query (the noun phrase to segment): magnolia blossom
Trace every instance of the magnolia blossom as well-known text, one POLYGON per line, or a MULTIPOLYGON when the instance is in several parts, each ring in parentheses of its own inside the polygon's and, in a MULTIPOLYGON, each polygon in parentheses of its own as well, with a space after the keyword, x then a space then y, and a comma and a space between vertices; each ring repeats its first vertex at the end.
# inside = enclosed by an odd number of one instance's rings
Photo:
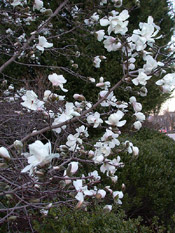
POLYGON ((132 150, 133 148, 133 154, 134 156, 138 156, 139 152, 139 148, 135 146, 133 146, 132 150))
POLYGON ((96 11, 91 17, 92 20, 94 21, 98 21, 99 20, 99 16, 96 11))
POLYGON ((137 102, 133 102, 133 104, 132 105, 135 112, 140 112, 142 109, 142 104, 137 102))
POLYGON ((78 94, 74 94, 73 97, 75 100, 84 101, 85 101, 85 97, 82 95, 78 94))
POLYGON ((100 198, 104 198, 106 195, 106 191, 101 189, 99 191, 98 189, 97 196, 100 198))
POLYGON ((70 151, 75 151, 73 150, 79 149, 78 144, 82 144, 82 140, 83 139, 79 138, 79 134, 78 133, 74 135, 70 134, 67 138, 67 140, 66 144, 69 148, 70 151))
POLYGON ((88 116, 87 118, 87 122, 90 124, 94 124, 93 128, 97 128, 102 122, 103 124, 103 120, 100 118, 100 114, 97 112, 95 112, 95 113, 88 116))
POLYGON ((94 156, 93 160, 95 164, 101 164, 103 162, 104 158, 105 157, 101 154, 102 155, 98 155, 94 156))
POLYGON ((148 92, 146 87, 144 85, 142 88, 141 86, 140 93, 139 91, 140 96, 144 97, 148 95, 147 94, 148 92))
POLYGON ((151 55, 147 55, 144 59, 146 62, 147 63, 143 66, 144 72, 149 74, 152 70, 156 69, 158 65, 158 63, 151 55))
POLYGON ((144 72, 140 70, 139 72, 139 76, 138 74, 137 78, 136 78, 131 81, 135 84, 134 85, 138 86, 137 85, 141 84, 142 85, 146 85, 147 83, 147 79, 148 81, 151 77, 152 76, 147 76, 144 72))
MULTIPOLYGON (((74 116, 80 116, 80 115, 76 110, 75 112, 75 107, 73 103, 71 103, 67 102, 65 105, 65 111, 60 114, 58 114, 58 115, 54 120, 53 124, 52 125, 54 126, 62 123, 70 119, 74 116)), ((61 131, 61 129, 65 129, 66 127, 66 125, 64 125, 60 128, 56 127, 58 128, 54 129, 52 130, 56 132, 59 134, 61 131)))
POLYGON ((53 43, 48 43, 46 38, 43 36, 39 36, 38 40, 39 38, 39 42, 36 46, 37 49, 43 52, 44 52, 44 48, 48 48, 53 47, 53 43))
POLYGON ((44 102, 39 100, 38 101, 38 96, 31 90, 32 91, 27 91, 25 95, 22 96, 22 100, 25 101, 21 103, 21 105, 27 108, 32 110, 36 110, 43 109, 44 102))
POLYGON ((24 173, 30 170, 30 175, 32 172, 33 168, 38 166, 43 166, 46 164, 50 163, 51 160, 56 157, 59 158, 59 154, 52 154, 51 151, 51 143, 49 142, 45 144, 38 140, 35 141, 35 142, 29 145, 29 153, 24 154, 25 156, 28 160, 29 165, 28 165, 20 172, 24 173))
POLYGON ((128 26, 128 21, 124 21, 129 17, 128 11, 127 10, 123 10, 118 16, 110 16, 107 20, 106 18, 102 18, 100 21, 100 25, 103 26, 108 26, 109 24, 108 31, 109 36, 111 33, 112 32, 116 33, 114 34, 119 34, 123 35, 128 31, 127 24, 128 26))
POLYGON ((78 162, 72 162, 68 164, 69 169, 70 167, 70 172, 72 175, 76 173, 78 169, 78 162))
POLYGON ((140 121, 136 121, 136 123, 135 121, 133 125, 136 130, 140 130, 141 126, 142 128, 142 123, 140 121))
POLYGON ((34 1, 33 10, 37 9, 36 10, 40 11, 43 7, 43 1, 39 0, 36 0, 34 1))
POLYGON ((12 0, 14 1, 10 4, 15 7, 19 5, 23 6, 22 1, 23 0, 12 0))
POLYGON ((111 32, 114 32, 116 34, 118 34, 125 35, 125 34, 128 30, 127 25, 128 27, 128 21, 125 20, 129 18, 128 10, 127 12, 127 10, 123 10, 118 16, 110 17, 109 18, 109 22, 108 33, 110 36, 111 32))
POLYGON ((105 121, 106 123, 113 126, 122 127, 126 122, 126 120, 120 121, 121 119, 124 115, 124 113, 122 111, 118 110, 117 112, 110 115, 107 121, 105 121))
POLYGON ((100 66, 101 60, 99 56, 95 56, 97 57, 94 57, 93 63, 96 68, 100 68, 100 66))
POLYGON ((116 203, 118 204, 122 204, 122 201, 120 199, 124 198, 122 197, 124 196, 122 191, 117 191, 113 192, 113 197, 116 203))
POLYGON ((134 34, 126 40, 128 40, 129 43, 130 41, 134 43, 133 46, 134 44, 134 46, 137 51, 143 51, 146 47, 147 46, 146 43, 146 39, 145 38, 135 34, 134 34))
POLYGON ((62 76, 64 75, 57 75, 56 73, 52 73, 54 74, 48 76, 49 81, 51 81, 52 85, 58 87, 59 86, 60 87, 62 91, 67 92, 68 90, 63 88, 63 84, 64 84, 68 81, 62 76))
POLYGON ((108 147, 113 148, 117 145, 117 146, 120 145, 120 141, 117 139, 115 138, 118 138, 119 135, 112 132, 111 130, 107 129, 106 128, 106 133, 102 136, 101 141, 104 141, 105 143, 105 145, 110 146, 108 147))
POLYGON ((104 46, 107 50, 108 52, 115 51, 119 50, 120 49, 122 45, 121 42, 116 40, 117 39, 111 36, 105 36, 105 40, 103 42, 104 46))
POLYGON ((112 210, 112 205, 105 205, 103 209, 104 210, 108 212, 111 212, 112 210))
POLYGON ((100 168, 100 171, 103 173, 107 172, 107 175, 111 174, 113 176, 116 171, 118 167, 123 167, 123 163, 119 161, 121 160, 119 155, 118 157, 117 155, 117 159, 109 160, 110 159, 105 159, 105 160, 103 164, 100 168))
POLYGON ((93 176, 93 179, 96 180, 100 180, 101 178, 98 173, 99 172, 95 170, 95 171, 88 173, 88 176, 93 176))
POLYGON ((127 151, 129 154, 133 153, 133 155, 137 156, 139 154, 139 150, 138 147, 132 145, 134 144, 128 141, 125 141, 124 144, 126 147, 127 151))
POLYGON ((107 4, 107 1, 109 0, 101 0, 100 5, 104 6, 102 5, 107 4))
POLYGON ((9 153, 7 149, 4 147, 0 147, 0 157, 1 157, 8 160, 11 158, 9 153))
POLYGON ((141 112, 137 112, 133 115, 135 115, 138 121, 143 122, 145 119, 145 115, 141 112))
POLYGON ((75 197, 80 203, 80 204, 84 201, 84 197, 87 196, 93 196, 97 193, 96 192, 95 190, 88 190, 87 184, 86 186, 83 186, 83 184, 82 180, 75 180, 77 181, 73 181, 73 184, 77 192, 77 195, 75 197))
POLYGON ((43 100, 45 101, 50 100, 48 99, 52 96, 52 92, 49 90, 45 90, 43 100))
POLYGON ((142 21, 139 25, 139 26, 141 30, 134 30, 133 33, 136 34, 140 35, 143 38, 148 42, 154 43, 155 41, 153 37, 155 37, 158 33, 160 29, 160 27, 154 24, 153 19, 153 17, 151 16, 149 16, 147 22, 148 23, 142 23, 142 21))
POLYGON ((137 99, 133 96, 131 97, 130 98, 130 102, 132 105, 135 112, 140 112, 142 109, 142 105, 135 100, 137 99))
POLYGON ((97 39, 99 42, 103 40, 105 34, 104 30, 98 30, 100 31, 96 31, 97 39))
POLYGON ((156 84, 156 85, 161 86, 162 86, 163 92, 167 93, 173 90, 175 86, 175 73, 169 74, 171 73, 167 74, 162 78, 163 79, 157 81, 156 84))

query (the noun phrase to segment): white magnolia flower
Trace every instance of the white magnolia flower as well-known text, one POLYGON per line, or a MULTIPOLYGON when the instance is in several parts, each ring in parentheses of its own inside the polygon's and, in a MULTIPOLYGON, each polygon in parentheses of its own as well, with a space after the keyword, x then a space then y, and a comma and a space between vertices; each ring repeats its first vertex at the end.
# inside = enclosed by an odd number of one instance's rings
POLYGON ((51 81, 52 85, 58 87, 59 86, 60 87, 62 91, 67 92, 68 90, 63 88, 63 84, 64 84, 68 81, 62 76, 64 75, 58 75, 55 73, 52 74, 48 76, 49 81, 51 81))
POLYGON ((82 180, 78 179, 80 180, 73 181, 73 185, 75 188, 77 192, 78 190, 78 192, 82 191, 83 184, 82 180))
POLYGON ((37 49, 43 52, 44 52, 44 48, 48 48, 53 47, 53 43, 48 43, 46 38, 43 36, 39 36, 38 40, 39 38, 39 42, 36 46, 37 49))
POLYGON ((136 86, 140 84, 145 86, 147 83, 147 79, 148 81, 151 77, 152 76, 147 76, 143 71, 139 71, 139 76, 138 74, 137 78, 136 78, 131 81, 135 84, 133 85, 137 85, 136 86))
POLYGON ((70 151, 75 151, 73 150, 79 149, 78 144, 82 144, 82 139, 79 138, 79 134, 78 133, 74 135, 70 134, 67 138, 67 140, 66 144, 69 148, 70 151))
POLYGON ((101 60, 99 56, 95 56, 97 57, 94 57, 93 63, 96 68, 100 68, 100 66, 101 60))
POLYGON ((21 103, 21 105, 27 108, 32 110, 36 110, 43 109, 44 102, 39 100, 38 101, 38 96, 31 90, 32 91, 27 91, 25 95, 22 96, 22 100, 25 101, 21 103))
POLYGON ((150 74, 148 73, 152 72, 152 70, 156 69, 158 65, 158 63, 151 55, 147 55, 144 59, 146 62, 147 63, 143 66, 144 72, 150 74))
MULTIPOLYGON (((67 113, 62 113, 62 114, 53 120, 55 121, 51 124, 54 126, 62 123, 72 118, 73 116, 65 114, 67 113)), ((67 126, 63 126, 60 128, 56 128, 52 130, 59 134, 60 132, 61 134, 61 129, 65 129, 66 127, 67 126)))
POLYGON ((4 147, 0 147, 0 157, 1 157, 8 160, 11 158, 9 153, 7 149, 4 147))
POLYGON ((109 146, 106 142, 98 142, 94 145, 96 149, 95 152, 95 156, 97 156, 104 155, 102 156, 108 157, 109 156, 111 152, 111 148, 109 146))
POLYGON ((99 172, 95 170, 95 171, 88 173, 88 176, 92 176, 94 180, 100 180, 101 178, 98 173, 99 172))
POLYGON ((10 4, 15 7, 19 5, 23 6, 22 1, 23 0, 12 0, 14 1, 10 4))
POLYGON ((133 95, 132 98, 131 96, 129 100, 132 105, 135 101, 136 103, 136 99, 133 95))
POLYGON ((162 86, 163 92, 167 93, 173 90, 175 86, 175 73, 168 73, 170 74, 166 74, 162 79, 157 81, 156 84, 156 85, 161 86, 162 86))
POLYGON ((111 36, 105 36, 105 40, 103 42, 104 46, 107 50, 108 52, 115 51, 116 51, 120 49, 122 45, 121 42, 117 41, 116 38, 115 38, 111 36))
POLYGON ((39 0, 36 0, 34 1, 33 10, 37 9, 36 10, 40 11, 43 7, 43 1, 39 0))
POLYGON ((160 27, 154 24, 153 19, 153 17, 151 16, 149 16, 147 22, 148 23, 142 23, 142 21, 139 25, 139 26, 141 30, 134 30, 133 33, 136 34, 140 35, 143 38, 148 42, 154 43, 155 42, 154 38, 158 33, 160 29, 160 27))
POLYGON ((103 124, 103 120, 100 118, 100 114, 97 112, 95 112, 95 113, 88 116, 87 118, 87 122, 90 124, 94 124, 93 128, 97 128, 102 122, 103 124))
POLYGON ((75 195, 76 200, 78 200, 81 204, 84 200, 84 196, 82 192, 78 192, 76 196, 75 195))
POLYGON ((100 41, 102 41, 104 38, 105 34, 104 30, 100 30, 95 32, 97 36, 97 40, 100 41))
POLYGON ((141 126, 142 128, 142 123, 140 121, 136 121, 136 123, 135 121, 133 125, 136 130, 140 130, 141 126))
POLYGON ((82 136, 82 135, 86 137, 90 136, 89 135, 87 129, 87 127, 86 129, 84 125, 83 125, 81 126, 80 127, 76 129, 76 131, 78 134, 78 136, 82 136))
POLYGON ((48 99, 52 96, 52 92, 50 90, 46 90, 44 93, 43 101, 44 100, 45 101, 50 100, 48 99))
POLYGON ((99 164, 103 162, 104 158, 104 157, 101 153, 101 155, 94 156, 93 160, 95 164, 99 164))
POLYGON ((14 147, 17 149, 22 149, 23 147, 23 143, 19 140, 15 140, 14 143, 14 147))
POLYGON ((141 103, 135 102, 133 104, 133 108, 135 112, 140 112, 142 110, 142 106, 141 103))
POLYGON ((107 4, 107 0, 101 0, 100 5, 104 6, 102 5, 107 4))
POLYGON ((68 164, 68 167, 70 167, 70 172, 72 175, 76 173, 78 170, 78 162, 72 162, 68 164))
POLYGON ((135 49, 138 51, 143 51, 146 47, 147 46, 146 43, 146 39, 145 38, 135 34, 132 35, 132 36, 128 38, 128 42, 132 41, 134 44, 135 49))
POLYGON ((139 91, 140 96, 144 97, 147 96, 148 90, 147 92, 147 88, 143 86, 142 88, 141 86, 140 93, 139 91))
POLYGON ((85 101, 85 97, 82 95, 78 94, 74 94, 73 97, 75 100, 84 101, 85 101))
POLYGON ((125 35, 125 34, 128 30, 127 25, 128 27, 128 21, 125 20, 129 18, 128 10, 127 12, 127 10, 123 10, 118 16, 110 16, 109 18, 109 22, 108 33, 110 36, 111 32, 114 32, 116 34, 118 34, 125 35))
POLYGON ((108 212, 111 212, 112 210, 112 205, 105 205, 103 209, 104 210, 108 212))
POLYGON ((29 154, 28 152, 25 156, 27 157, 29 165, 28 165, 20 172, 24 173, 30 170, 30 173, 32 173, 32 169, 35 167, 40 166, 44 166, 46 164, 50 163, 52 159, 56 157, 59 158, 59 154, 52 154, 51 151, 51 143, 49 142, 45 144, 38 140, 35 141, 35 142, 29 145, 29 154))
POLYGON ((99 20, 99 16, 96 11, 91 17, 92 20, 96 22, 99 20))
POLYGON ((106 196, 106 191, 101 189, 97 191, 97 193, 98 197, 103 198, 106 196))
POLYGON ((109 160, 110 159, 105 159, 104 163, 103 164, 100 168, 100 171, 103 173, 107 172, 107 175, 109 175, 109 174, 113 176, 116 171, 118 167, 123 167, 123 163, 119 161, 121 160, 119 155, 118 157, 117 155, 117 159, 109 160))
POLYGON ((139 148, 135 146, 133 146, 133 155, 136 156, 139 154, 139 148))
POLYGON ((113 192, 113 197, 116 203, 121 204, 122 204, 121 200, 119 200, 123 198, 123 196, 124 196, 122 191, 117 191, 113 192))
POLYGON ((118 176, 114 176, 110 177, 113 183, 116 183, 118 180, 118 176))
POLYGON ((101 141, 103 141, 106 143, 104 144, 110 147, 110 148, 114 148, 116 146, 120 145, 120 141, 117 139, 119 135, 112 132, 111 130, 107 129, 106 128, 106 133, 102 136, 101 141))
POLYGON ((126 120, 120 121, 121 119, 124 115, 124 113, 122 111, 118 110, 117 112, 110 115, 107 121, 105 121, 106 123, 113 126, 122 127, 126 122, 126 120))
POLYGON ((141 112, 137 112, 133 115, 135 115, 138 121, 143 122, 145 119, 145 115, 141 112))
POLYGON ((108 26, 110 22, 109 21, 106 17, 101 19, 100 20, 100 25, 103 26, 108 26))

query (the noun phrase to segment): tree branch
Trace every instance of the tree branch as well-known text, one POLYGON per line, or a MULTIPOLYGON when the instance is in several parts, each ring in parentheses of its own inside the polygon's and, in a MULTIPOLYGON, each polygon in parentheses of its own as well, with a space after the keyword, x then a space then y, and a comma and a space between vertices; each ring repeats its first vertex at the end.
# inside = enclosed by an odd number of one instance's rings
POLYGON ((22 51, 25 51, 28 46, 32 41, 33 40, 35 39, 36 34, 40 33, 43 28, 50 22, 52 18, 56 16, 60 11, 68 2, 70 0, 65 0, 64 2, 60 4, 60 5, 50 17, 40 26, 38 28, 27 41, 19 50, 15 52, 13 56, 0 67, 0 73, 9 65, 14 61, 16 60, 19 55, 20 55, 22 51))

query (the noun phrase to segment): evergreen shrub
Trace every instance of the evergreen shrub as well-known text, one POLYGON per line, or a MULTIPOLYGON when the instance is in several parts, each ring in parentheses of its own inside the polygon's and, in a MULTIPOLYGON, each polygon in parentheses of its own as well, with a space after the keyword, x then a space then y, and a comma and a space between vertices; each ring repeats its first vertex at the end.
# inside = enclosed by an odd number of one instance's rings
POLYGON ((174 230, 175 228, 173 221, 175 210, 175 143, 172 139, 165 135, 156 131, 151 130, 146 128, 141 130, 139 132, 130 137, 134 145, 139 147, 140 152, 138 158, 131 158, 131 155, 125 153, 122 157, 122 161, 125 163, 125 167, 118 173, 119 177, 119 182, 124 182, 126 186, 125 195, 124 195, 122 208, 124 208, 126 212, 129 217, 133 217, 142 216, 147 223, 147 225, 153 216, 158 216, 163 223, 168 224, 173 224, 174 230))

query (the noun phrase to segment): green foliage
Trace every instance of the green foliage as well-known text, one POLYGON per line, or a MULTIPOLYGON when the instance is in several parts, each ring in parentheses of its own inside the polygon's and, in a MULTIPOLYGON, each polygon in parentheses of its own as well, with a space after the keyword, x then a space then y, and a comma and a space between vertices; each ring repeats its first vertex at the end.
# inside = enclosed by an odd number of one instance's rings
POLYGON ((139 147, 140 151, 139 157, 137 159, 131 158, 131 155, 124 154, 122 157, 122 161, 125 163, 125 167, 119 173, 119 182, 124 182, 126 186, 126 191, 124 196, 123 203, 122 207, 127 211, 128 216, 134 217, 141 216, 145 219, 148 223, 153 216, 157 216, 166 223, 171 223, 175 230, 175 226, 172 218, 175 213, 175 178, 175 142, 167 136, 155 131, 148 129, 143 129, 134 135, 130 136, 130 140, 132 139, 133 144, 139 147))
MULTIPOLYGON (((75 233, 115 233, 135 233, 140 232, 145 233, 154 232, 154 223, 150 228, 143 225, 141 225, 141 218, 133 219, 127 219, 123 211, 119 210, 114 211, 109 213, 105 213, 101 208, 97 208, 94 210, 90 210, 86 212, 82 210, 76 210, 72 211, 66 207, 62 209, 52 209, 47 217, 43 218, 42 221, 35 221, 34 227, 37 232, 44 233, 49 232, 58 233, 56 232, 63 233, 70 233, 68 232, 75 233)), ((163 227, 158 227, 157 225, 158 232, 163 232, 163 227)))

